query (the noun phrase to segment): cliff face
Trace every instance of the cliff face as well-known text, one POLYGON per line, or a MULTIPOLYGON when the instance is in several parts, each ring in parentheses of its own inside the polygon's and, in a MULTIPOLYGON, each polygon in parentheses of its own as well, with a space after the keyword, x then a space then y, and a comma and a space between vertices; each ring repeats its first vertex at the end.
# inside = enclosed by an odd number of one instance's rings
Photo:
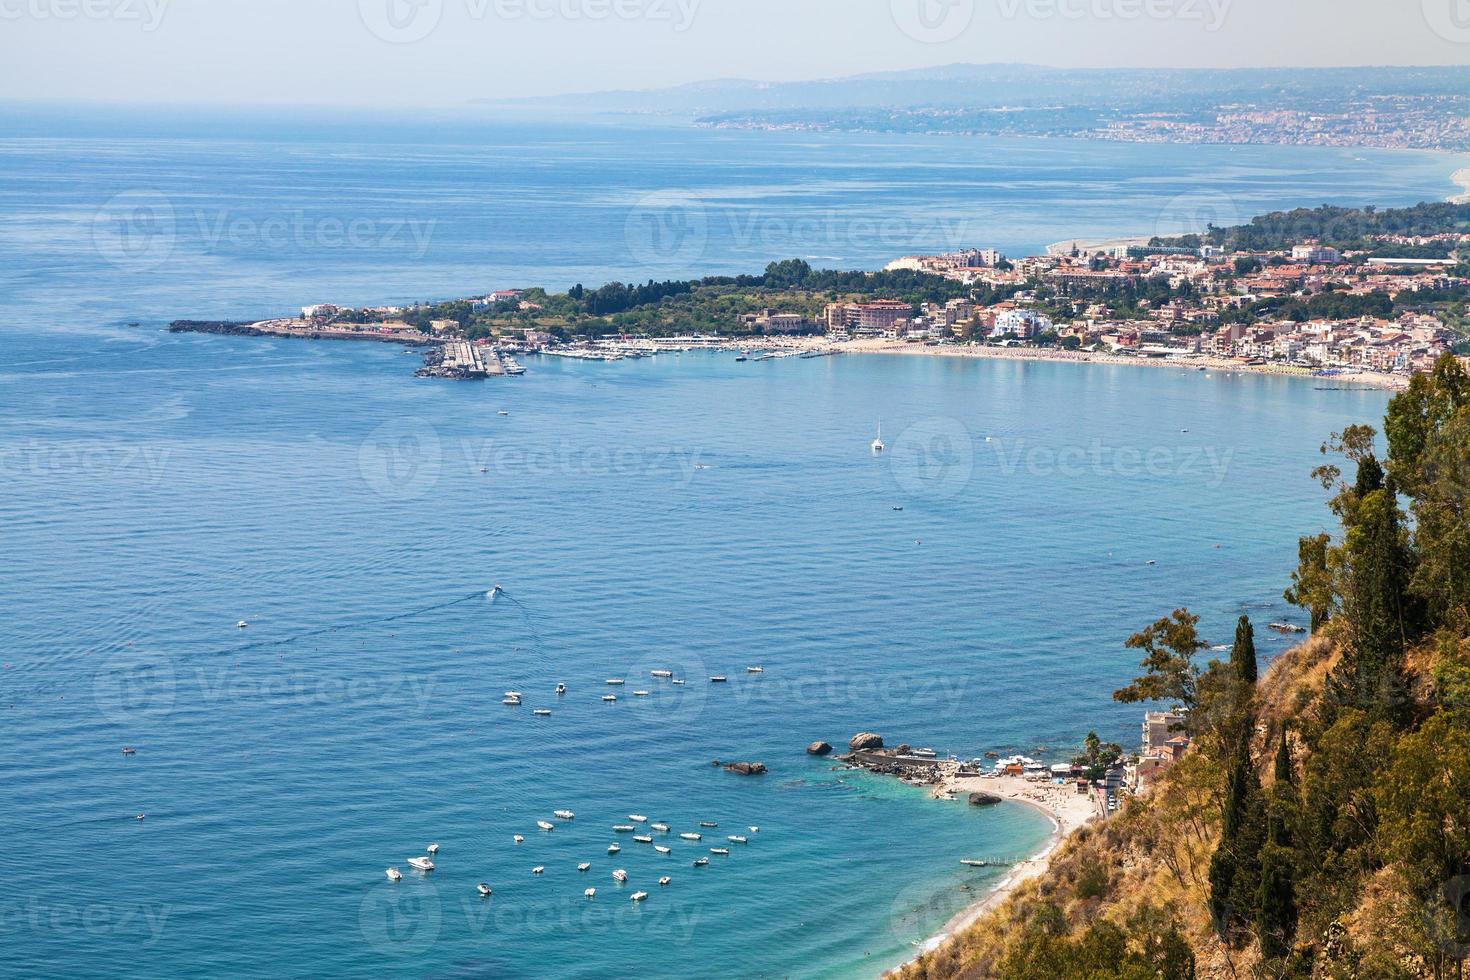
POLYGON ((1302 537, 1286 600, 1310 614, 1314 638, 1283 656, 1259 679, 1251 623, 1241 618, 1229 663, 1198 664, 1197 618, 1180 609, 1127 641, 1145 653, 1144 674, 1114 694, 1120 701, 1169 701, 1185 707, 1192 748, 1145 797, 1131 800, 1113 820, 1068 842, 1046 875, 968 931, 902 972, 908 977, 994 977, 1006 980, 1260 978, 1368 980, 1462 977, 1470 949, 1470 373, 1449 354, 1389 403, 1382 440, 1374 427, 1356 424, 1332 435, 1322 452, 1342 460, 1316 469, 1341 533, 1302 537))
MULTIPOLYGON (((1058 848, 1044 876, 1025 884, 987 916, 925 956, 892 974, 902 980, 1067 980, 1144 980, 1236 980, 1297 977, 1315 980, 1401 980, 1457 977, 1455 956, 1469 953, 1466 916, 1437 917, 1450 930, 1427 928, 1437 913, 1413 887, 1411 869, 1391 859, 1397 847, 1383 830, 1384 816, 1364 809, 1350 820, 1370 819, 1377 825, 1371 845, 1375 855, 1338 878, 1338 894, 1300 896, 1301 916, 1288 957, 1264 960, 1258 939, 1245 933, 1222 941, 1210 911, 1211 861, 1221 842, 1228 765, 1204 752, 1192 752, 1159 778, 1149 793, 1129 800, 1114 819, 1084 828, 1058 848)), ((1311 730, 1322 723, 1329 679, 1342 658, 1330 630, 1281 656, 1260 680, 1251 755, 1265 794, 1274 788, 1272 732, 1311 730)), ((1405 681, 1421 697, 1433 697, 1434 679, 1447 662, 1441 650, 1421 646, 1410 655, 1405 681)), ((1304 740, 1290 737, 1301 772, 1325 773, 1324 762, 1311 756, 1304 740)), ((1311 869, 1302 867, 1300 880, 1311 881, 1311 869)))

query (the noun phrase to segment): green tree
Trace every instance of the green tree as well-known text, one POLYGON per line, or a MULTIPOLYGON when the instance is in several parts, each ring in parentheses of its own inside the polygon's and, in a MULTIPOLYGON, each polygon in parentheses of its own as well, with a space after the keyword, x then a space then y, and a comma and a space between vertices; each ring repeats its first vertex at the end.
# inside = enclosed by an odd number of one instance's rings
POLYGON ((1114 692, 1114 699, 1123 703, 1137 703, 1147 701, 1173 701, 1190 710, 1196 703, 1196 688, 1199 672, 1193 660, 1196 654, 1208 646, 1199 639, 1197 628, 1199 617, 1193 615, 1186 609, 1177 609, 1168 617, 1162 618, 1129 638, 1126 643, 1127 648, 1143 650, 1145 655, 1140 665, 1145 671, 1129 685, 1114 692))
POLYGON ((1399 716, 1404 706, 1402 668, 1405 651, 1414 629, 1414 615, 1407 589, 1414 570, 1414 558, 1401 522, 1398 504, 1391 485, 1368 492, 1355 506, 1355 523, 1348 529, 1344 549, 1349 569, 1352 639, 1332 679, 1331 692, 1339 704, 1348 704, 1386 718, 1399 716))
POLYGON ((1230 661, 1234 668, 1237 677, 1243 684, 1254 687, 1258 679, 1258 669, 1257 656, 1254 643, 1254 631, 1248 616, 1242 615, 1238 621, 1234 642, 1232 647, 1230 661))
POLYGON ((1330 535, 1324 533, 1300 538, 1298 545, 1298 567, 1292 574, 1292 585, 1284 593, 1285 600, 1309 612, 1312 633, 1317 633, 1328 620, 1336 604, 1333 578, 1328 562, 1330 535))
POLYGON ((1390 857, 1395 860, 1421 899, 1431 897, 1442 884, 1459 875, 1470 874, 1470 729, 1456 712, 1441 712, 1431 717, 1419 731, 1401 737, 1389 766, 1385 766, 1376 793, 1381 806, 1381 836, 1390 857))
POLYGON ((1298 917, 1297 894, 1298 857, 1293 845, 1292 824, 1295 818, 1296 801, 1293 769, 1287 733, 1282 729, 1274 766, 1274 779, 1268 809, 1266 841, 1261 853, 1261 867, 1256 916, 1256 928, 1263 959, 1281 959, 1290 952, 1298 917))
POLYGON ((1221 836, 1209 868, 1209 910, 1217 933, 1229 942, 1240 938, 1242 930, 1250 921, 1257 902, 1262 836, 1260 832, 1261 798, 1259 781, 1250 754, 1248 740, 1240 740, 1236 747, 1227 778, 1221 821, 1221 836))

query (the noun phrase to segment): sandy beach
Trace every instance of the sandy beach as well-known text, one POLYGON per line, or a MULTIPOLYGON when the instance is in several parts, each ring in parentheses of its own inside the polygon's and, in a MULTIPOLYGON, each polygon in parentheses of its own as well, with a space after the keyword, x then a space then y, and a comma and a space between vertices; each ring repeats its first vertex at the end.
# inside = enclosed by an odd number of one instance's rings
POLYGON ((1470 168, 1462 168, 1451 175, 1451 180, 1462 189, 1461 193, 1454 195, 1449 198, 1450 203, 1461 204, 1470 204, 1470 168))
POLYGON ((1093 796, 1078 794, 1072 786, 1030 782, 1018 777, 959 777, 950 773, 934 789, 935 796, 955 795, 961 797, 973 792, 984 792, 1035 808, 1047 815, 1053 823, 1053 834, 1043 850, 1030 858, 1014 865, 986 896, 954 916, 940 932, 923 942, 916 950, 914 958, 931 951, 948 939, 969 926, 998 905, 1021 884, 1043 874, 1056 847, 1069 835, 1099 816, 1099 811, 1093 796))
MULTIPOLYGON (((978 345, 943 345, 934 347, 900 341, 875 339, 850 341, 834 345, 834 349, 844 353, 913 355, 1112 365, 1134 367, 1161 368, 1211 373, 1244 373, 1303 378, 1313 378, 1312 372, 1306 369, 1279 364, 1250 365, 1239 361, 1205 356, 1195 356, 1188 358, 1153 358, 1030 348, 1007 348, 978 345)), ((1407 387, 1407 377, 1370 372, 1345 372, 1327 379, 1339 383, 1351 383, 1397 391, 1407 387)))

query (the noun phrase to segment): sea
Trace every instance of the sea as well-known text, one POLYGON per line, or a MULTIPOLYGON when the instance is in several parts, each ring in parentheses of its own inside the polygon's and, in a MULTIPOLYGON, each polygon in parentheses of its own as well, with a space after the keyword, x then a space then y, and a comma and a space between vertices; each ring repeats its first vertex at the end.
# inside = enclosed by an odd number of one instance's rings
POLYGON ((309 303, 402 303, 519 287, 751 272, 787 256, 834 268, 877 268, 898 255, 976 245, 1023 255, 1071 237, 1170 233, 1307 203, 1398 205, 1447 196, 1456 157, 1331 148, 1152 146, 1065 141, 722 132, 664 122, 126 112, 11 105, 0 111, 0 454, 1 816, 11 862, 0 910, 0 962, 16 976, 872 977, 898 963, 1052 835, 1050 820, 1019 804, 979 809, 806 754, 807 743, 867 732, 969 759, 993 752, 1064 761, 1088 732, 1135 745, 1142 708, 1111 701, 1138 666, 1126 636, 1177 607, 1194 611, 1209 642, 1226 643, 1245 612, 1266 658, 1290 643, 1264 624, 1302 618, 1282 600, 1300 536, 1328 526, 1322 492, 1308 476, 1330 432, 1381 416, 1386 394, 1317 380, 1086 365, 881 355, 737 363, 730 353, 682 353, 604 365, 529 357, 525 377, 473 384, 414 380, 418 357, 396 346, 168 334, 170 319, 278 316, 309 303), (635 814, 669 824, 667 856, 612 829, 635 814), (762 761, 759 777, 725 772, 728 761, 762 761), (432 873, 405 864, 440 844, 432 873))

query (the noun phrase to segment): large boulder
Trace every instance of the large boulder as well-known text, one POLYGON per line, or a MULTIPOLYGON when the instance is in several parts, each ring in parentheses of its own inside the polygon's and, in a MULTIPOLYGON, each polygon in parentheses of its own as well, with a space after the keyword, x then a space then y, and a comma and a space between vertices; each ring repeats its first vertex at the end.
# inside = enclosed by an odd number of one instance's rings
POLYGON ((1003 798, 990 793, 980 792, 974 792, 969 795, 968 803, 972 806, 992 806, 997 805, 1003 802, 1003 798))
POLYGON ((747 776, 763 774, 767 772, 767 768, 760 762, 733 762, 725 765, 724 769, 729 772, 747 776))
POLYGON ((817 741, 810 744, 806 750, 807 753, 815 756, 825 756, 829 754, 833 751, 832 745, 825 741, 817 741))
POLYGON ((884 745, 883 739, 880 735, 873 733, 860 733, 852 737, 849 743, 849 750, 855 752, 868 750, 881 749, 884 745))

